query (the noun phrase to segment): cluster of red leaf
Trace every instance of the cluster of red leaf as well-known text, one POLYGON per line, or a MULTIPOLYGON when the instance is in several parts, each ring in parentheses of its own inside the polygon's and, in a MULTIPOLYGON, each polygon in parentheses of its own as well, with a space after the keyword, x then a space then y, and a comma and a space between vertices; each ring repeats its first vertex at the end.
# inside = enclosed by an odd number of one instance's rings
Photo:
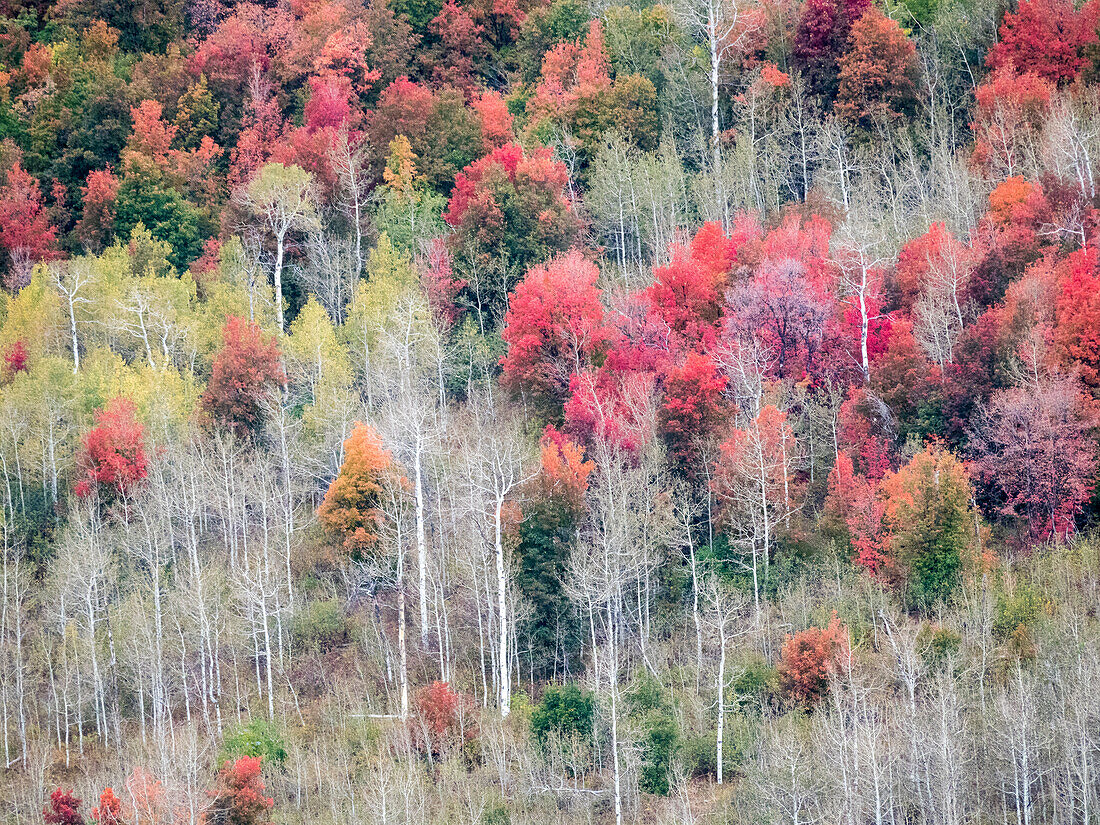
POLYGON ((274 799, 265 795, 265 786, 261 776, 262 762, 261 757, 245 757, 238 758, 235 762, 226 761, 218 772, 214 790, 209 792, 211 801, 204 815, 204 825, 271 825, 270 812, 274 805, 274 799))
POLYGON ((264 401, 273 390, 286 384, 286 376, 281 364, 281 356, 274 337, 264 334, 256 324, 237 317, 229 317, 223 329, 223 346, 215 359, 211 376, 200 402, 206 420, 211 424, 242 435, 252 434, 263 421, 264 401))
POLYGON ((94 427, 84 436, 77 460, 78 480, 74 487, 75 494, 83 498, 97 491, 109 498, 126 495, 148 474, 142 425, 137 421, 135 408, 132 402, 124 398, 114 398, 96 414, 94 427))
POLYGON ((811 627, 788 636, 782 647, 779 670, 784 690, 793 701, 811 708, 828 694, 831 678, 847 669, 849 654, 848 631, 835 614, 826 628, 811 627))
POLYGON ((0 184, 0 247, 9 258, 5 285, 10 289, 17 289, 29 281, 30 271, 33 265, 44 259, 55 257, 55 246, 57 231, 46 210, 38 183, 17 160, 7 172, 6 177, 0 184))
POLYGON ((408 724, 414 747, 422 754, 438 757, 450 747, 464 743, 476 737, 477 728, 471 713, 473 706, 470 698, 456 691, 447 682, 435 681, 418 689, 413 697, 413 717, 408 724))

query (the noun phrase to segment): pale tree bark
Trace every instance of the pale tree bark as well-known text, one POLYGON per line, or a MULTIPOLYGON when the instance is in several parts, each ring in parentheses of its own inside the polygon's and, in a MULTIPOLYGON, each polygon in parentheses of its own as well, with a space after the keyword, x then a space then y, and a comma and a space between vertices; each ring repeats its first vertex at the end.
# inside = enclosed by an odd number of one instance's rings
POLYGON ((78 308, 92 301, 85 293, 95 279, 90 265, 82 261, 72 261, 51 265, 50 269, 54 282, 64 299, 66 312, 69 323, 69 333, 73 363, 73 373, 78 374, 80 366, 80 351, 78 333, 78 308))
POLYGON ((510 643, 513 620, 509 609, 510 571, 504 540, 506 506, 519 500, 523 486, 537 475, 538 466, 513 411, 487 396, 472 399, 469 405, 471 416, 464 424, 463 440, 458 447, 464 457, 466 482, 471 489, 470 503, 476 508, 473 514, 491 545, 495 583, 496 637, 494 657, 497 674, 497 702, 502 717, 507 717, 511 710, 512 652, 510 643))
POLYGON ((236 193, 238 203, 255 216, 275 240, 276 247, 273 274, 277 328, 281 336, 285 328, 284 320, 282 274, 288 238, 294 231, 309 231, 320 226, 314 201, 312 175, 298 166, 285 166, 280 163, 268 163, 259 170, 249 183, 236 193))

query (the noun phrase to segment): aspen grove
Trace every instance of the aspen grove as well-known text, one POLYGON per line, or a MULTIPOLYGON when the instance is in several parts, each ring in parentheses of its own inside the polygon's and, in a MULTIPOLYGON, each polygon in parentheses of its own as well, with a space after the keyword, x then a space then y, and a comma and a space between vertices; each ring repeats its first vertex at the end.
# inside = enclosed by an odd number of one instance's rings
POLYGON ((0 825, 1096 825, 1100 813, 1100 0, 279 0, 0 0, 0 825))

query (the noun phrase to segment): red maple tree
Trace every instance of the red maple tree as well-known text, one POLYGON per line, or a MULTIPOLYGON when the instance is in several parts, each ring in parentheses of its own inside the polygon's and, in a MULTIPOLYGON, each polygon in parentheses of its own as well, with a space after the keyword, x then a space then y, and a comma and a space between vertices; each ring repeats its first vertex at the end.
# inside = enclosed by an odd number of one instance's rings
POLYGON ((39 260, 55 257, 54 246, 57 232, 43 204, 42 195, 37 181, 25 171, 17 159, 0 188, 0 247, 8 253, 8 266, 4 283, 11 289, 20 287, 29 281, 31 269, 39 260))
POLYGON ((107 787, 101 794, 98 806, 92 810, 92 820, 99 825, 124 825, 122 815, 122 804, 111 787, 107 787))
POLYGON ((52 792, 49 802, 44 808, 42 814, 45 825, 84 825, 84 821, 79 811, 82 800, 75 797, 72 791, 63 791, 60 787, 52 792))
POLYGON ((77 460, 78 480, 73 491, 82 498, 98 491, 109 498, 127 495, 147 474, 147 461, 145 453, 143 426, 137 421, 133 402, 118 396, 96 413, 94 427, 84 436, 77 460))
POLYGON ((812 627, 788 636, 782 647, 779 669, 784 690, 796 702, 811 707, 821 700, 828 692, 830 681, 834 674, 841 672, 847 667, 849 655, 848 633, 835 614, 826 628, 812 627))
POLYGON ((274 799, 264 795, 265 786, 261 776, 262 758, 244 756, 234 762, 226 761, 218 772, 215 789, 209 792, 211 803, 206 811, 204 821, 208 825, 271 825, 270 812, 274 805, 274 799))
POLYGON ((530 269, 511 295, 501 335, 509 349, 501 361, 505 385, 531 394, 534 400, 555 414, 566 399, 571 377, 587 368, 593 359, 610 341, 612 333, 604 324, 604 310, 600 300, 601 292, 596 285, 599 269, 579 251, 572 251, 530 269))
POLYGON ((265 335, 256 324, 237 317, 229 317, 223 329, 223 346, 214 361, 211 378, 201 398, 201 406, 207 422, 239 434, 252 434, 262 422, 264 399, 275 389, 286 384, 286 375, 280 363, 281 356, 273 336, 265 335))
POLYGON ((1058 84, 1067 84, 1078 78, 1089 59, 1088 51, 1100 42, 1097 28, 1100 21, 1100 2, 1090 0, 1077 8, 1071 0, 1021 0, 1015 12, 1006 11, 999 32, 998 40, 986 55, 990 68, 1010 67, 1018 73, 1030 72, 1058 84))

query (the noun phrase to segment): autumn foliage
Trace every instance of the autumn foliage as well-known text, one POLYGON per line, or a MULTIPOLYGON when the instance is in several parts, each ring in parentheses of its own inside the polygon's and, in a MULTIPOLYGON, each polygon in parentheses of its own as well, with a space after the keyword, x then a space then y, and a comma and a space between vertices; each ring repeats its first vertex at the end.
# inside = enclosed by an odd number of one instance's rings
POLYGON ((828 692, 831 679, 848 668, 850 655, 847 629, 835 614, 826 628, 811 627, 788 636, 782 647, 779 669, 784 690, 794 702, 811 708, 823 699, 828 692))
POLYGON ((581 223, 567 195, 568 170, 548 149, 537 149, 529 153, 515 143, 498 148, 466 167, 457 175, 444 218, 455 230, 451 247, 458 252, 472 253, 484 264, 494 258, 506 260, 513 267, 523 268, 554 252, 567 250, 580 233, 581 223))
POLYGON ((382 517, 380 506, 386 485, 392 481, 393 458, 374 429, 365 424, 355 423, 351 434, 344 443, 344 459, 339 472, 328 488, 318 513, 321 522, 342 544, 346 552, 352 555, 358 555, 372 550, 377 544, 382 517))
POLYGON ((882 494, 885 501, 885 520, 890 530, 889 551, 891 563, 902 578, 911 598, 920 605, 931 605, 949 598, 954 592, 967 565, 975 561, 972 553, 977 525, 971 507, 973 492, 968 472, 962 462, 950 451, 932 443, 896 472, 889 473, 882 481, 882 494))
POLYGON ((96 825, 125 825, 122 812, 122 802, 115 794, 112 788, 108 787, 101 794, 98 806, 92 810, 92 818, 96 825))
POLYGON ((579 251, 573 251, 531 268, 512 294, 501 334, 509 350, 502 360, 503 380, 506 385, 529 392, 535 400, 554 412, 565 402, 572 376, 586 369, 612 338, 612 333, 605 325, 600 291, 596 285, 599 269, 579 251))
POLYGON ((414 745, 421 753, 435 757, 442 756, 448 747, 461 744, 476 736, 477 730, 472 714, 472 704, 468 697, 456 691, 446 682, 435 681, 418 689, 413 698, 414 719, 409 722, 414 745))
POLYGON ((8 347, 4 353, 4 370, 7 378, 26 371, 28 367, 28 353, 25 345, 22 340, 17 340, 8 347))
POLYGON ((46 210, 38 182, 26 172, 21 163, 17 161, 7 172, 6 180, 0 187, 0 246, 7 254, 5 284, 10 288, 18 288, 29 280, 30 267, 42 259, 53 257, 57 231, 46 210))
POLYGON ((895 21, 871 7, 853 24, 850 35, 850 48, 839 61, 839 84, 835 109, 838 114, 854 124, 866 129, 899 119, 914 110, 917 100, 919 72, 915 48, 895 21))
POLYGON ((271 825, 270 812, 274 805, 274 800, 264 795, 265 786, 261 776, 261 758, 245 756, 233 762, 226 761, 218 772, 215 789, 210 792, 211 801, 205 813, 204 825, 271 825))
POLYGON ((83 437, 81 450, 77 458, 78 479, 73 491, 80 497, 86 497, 97 491, 109 498, 126 495, 147 476, 147 460, 145 451, 143 426, 137 421, 135 408, 132 402, 124 398, 115 398, 95 414, 95 426, 83 437))
POLYGON ((48 803, 43 809, 42 814, 45 825, 83 825, 84 820, 79 811, 82 800, 74 796, 72 791, 66 791, 58 788, 52 792, 48 803))
POLYGON ((1077 8, 1071 0, 1021 0, 1015 12, 1006 12, 1000 27, 998 41, 989 51, 987 61, 992 68, 1009 67, 1021 74, 1030 72, 1050 81, 1061 84, 1071 82, 1077 78, 1088 61, 1090 49, 1095 47, 1100 40, 1097 28, 1100 23, 1100 3, 1090 0, 1077 8))
POLYGON ((281 363, 281 356, 274 338, 262 332, 256 324, 237 317, 229 317, 223 329, 223 346, 214 361, 212 374, 201 400, 202 409, 209 424, 246 436, 254 432, 263 421, 264 402, 270 393, 287 382, 281 363))

